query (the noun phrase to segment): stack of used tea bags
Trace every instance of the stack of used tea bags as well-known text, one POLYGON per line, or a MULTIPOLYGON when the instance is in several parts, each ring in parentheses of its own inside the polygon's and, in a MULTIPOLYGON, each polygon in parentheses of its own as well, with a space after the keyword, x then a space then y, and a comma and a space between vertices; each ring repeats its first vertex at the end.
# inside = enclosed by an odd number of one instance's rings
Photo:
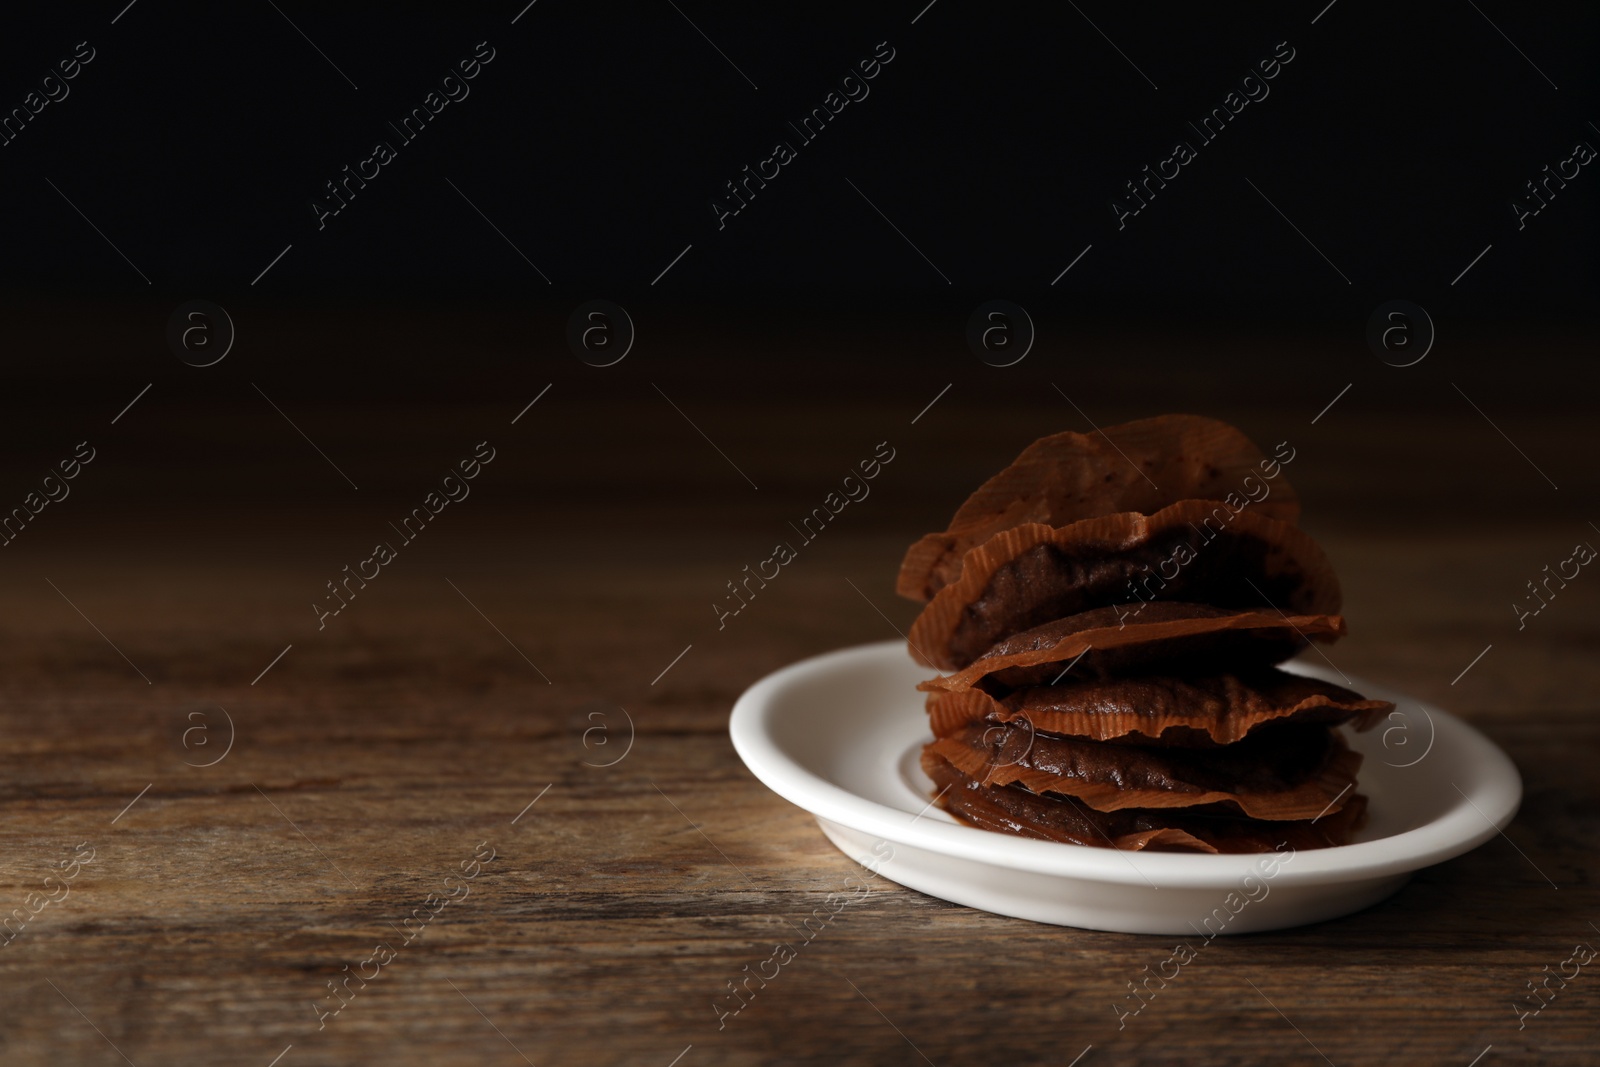
POLYGON ((1170 414, 1084 435, 1063 432, 1037 441, 969 498, 944 532, 923 537, 907 552, 896 589, 927 604, 907 635, 916 659, 950 673, 923 683, 934 736, 921 759, 944 809, 971 825, 1035 838, 1129 849, 1249 852, 1346 844, 1365 819, 1366 798, 1354 790, 1361 757, 1346 746, 1337 726, 1372 727, 1394 706, 1275 666, 1313 641, 1333 641, 1345 632, 1338 581, 1322 549, 1296 525, 1300 506, 1282 471, 1295 455, 1285 443, 1269 458, 1235 428, 1208 418, 1170 414))

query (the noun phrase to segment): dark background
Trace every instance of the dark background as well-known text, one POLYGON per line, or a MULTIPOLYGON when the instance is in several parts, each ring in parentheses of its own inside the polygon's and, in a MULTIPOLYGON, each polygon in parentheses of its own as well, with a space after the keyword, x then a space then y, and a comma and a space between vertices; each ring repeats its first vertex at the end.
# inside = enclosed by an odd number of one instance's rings
MULTIPOLYGON (((144 404, 177 417, 235 406, 250 419, 276 419, 251 382, 320 440, 345 422, 316 408, 525 402, 547 383, 598 404, 636 397, 676 420, 654 389, 747 411, 779 397, 904 398, 913 411, 949 382, 947 403, 1032 404, 1057 381, 1081 406, 1053 429, 1178 408, 1226 414, 1229 403, 1275 399, 1310 416, 1349 382, 1348 408, 1456 418, 1505 417, 1589 403, 1597 292, 1595 183, 1587 168, 1519 232, 1510 202, 1580 139, 1595 145, 1595 8, 1363 3, 996 8, 955 2, 785 7, 538 4, 472 5, 199 5, 141 0, 29 12, 0 34, 1 104, 11 109, 84 40, 97 56, 0 154, 6 220, 0 254, 0 330, 9 358, 0 441, 26 464, 52 462, 58 427, 89 411, 110 418, 148 381, 144 404), (1426 307, 1439 335, 1426 363, 1401 370, 1379 362, 1362 338, 1374 308, 1397 297, 1426 307), (601 370, 577 361, 564 336, 573 307, 595 297, 625 305, 639 334, 627 361, 601 370), (974 307, 995 297, 1027 307, 1039 335, 1028 360, 1001 370, 977 361, 963 336, 974 307), (197 297, 222 303, 238 332, 228 359, 202 371, 179 362, 165 336, 174 308, 197 297), (896 56, 813 144, 801 145, 787 130, 883 41, 896 56), (1186 128, 1285 40, 1296 55, 1211 145, 1186 128), (495 60, 408 145, 388 130, 483 40, 495 60), (1200 155, 1120 232, 1110 201, 1183 135, 1200 155), (720 231, 709 202, 784 136, 799 156, 720 231), (310 203, 385 137, 399 155, 320 231, 310 203)), ((629 428, 613 421, 579 455, 627 453, 629 428)), ((225 462, 255 436, 222 432, 207 447, 225 462)), ((149 493, 132 475, 102 492, 149 493)), ((339 494, 338 479, 296 492, 339 494)), ((251 491, 238 479, 206 493, 251 491)))
POLYGON ((121 4, 76 5, 9 21, 0 48, 0 104, 10 109, 81 40, 97 57, 0 155, 8 214, 0 278, 18 297, 90 292, 125 299, 508 299, 534 310, 599 295, 638 296, 687 244, 695 247, 648 295, 663 300, 796 300, 863 310, 913 294, 1032 296, 1060 320, 1086 314, 1296 316, 1327 326, 1398 294, 1448 315, 1580 317, 1595 307, 1595 202, 1587 170, 1520 233, 1508 202, 1582 138, 1593 142, 1596 12, 1591 5, 1514 6, 1333 4, 1266 4, 1000 8, 938 0, 911 25, 920 5, 674 6, 666 2, 589 6, 559 0, 491 5, 212 5, 138 1, 112 24, 121 4), (1282 40, 1296 56, 1214 143, 1120 233, 1108 201, 1179 136, 1282 40), (719 233, 708 202, 803 115, 883 40, 896 56, 812 145, 719 233), (482 40, 497 56, 414 142, 402 145, 388 129, 482 40), (309 202, 383 137, 400 156, 319 232, 309 202), (1247 183, 1254 182, 1339 268, 1321 259, 1247 183), (923 261, 848 184, 852 181, 935 265, 923 261), (536 265, 533 269, 448 184, 452 181, 536 265), (1489 242, 1497 246, 1454 290, 1449 282, 1489 242), (63 193, 137 266, 137 273, 63 200, 63 193), (1048 284, 1089 243, 1096 247, 1055 289, 1048 284), (295 246, 253 290, 249 283, 289 243, 295 246))
POLYGON ((955 2, 748 9, 661 3, 599 7, 554 0, 503 5, 206 5, 140 1, 29 13, 0 36, 6 109, 86 40, 96 56, 0 155, 7 214, 0 254, 0 333, 7 355, 0 442, 10 460, 0 490, 18 501, 80 439, 106 444, 111 457, 27 538, 99 548, 146 530, 158 543, 276 553, 282 523, 312 550, 333 554, 332 517, 401 513, 472 438, 524 439, 477 497, 515 508, 555 499, 636 521, 645 506, 677 508, 758 486, 732 519, 690 513, 685 529, 713 535, 729 520, 763 531, 810 506, 820 486, 931 401, 971 445, 916 458, 868 520, 898 539, 940 526, 965 492, 1037 435, 1184 409, 1232 419, 1263 442, 1326 433, 1319 461, 1297 471, 1311 522, 1515 525, 1535 515, 1589 521, 1595 437, 1577 430, 1594 406, 1596 181, 1588 166, 1519 231, 1511 201, 1594 130, 1596 11, 1591 7, 1361 4, 992 8, 955 2), (577 358, 566 337, 573 308, 598 297, 627 307, 637 338, 622 362, 599 368, 577 358), (991 367, 968 347, 968 316, 994 297, 1026 307, 1038 336, 1021 363, 991 367), (1374 309, 1397 298, 1425 307, 1437 337, 1422 363, 1392 367, 1365 340, 1374 309), (188 366, 167 339, 175 308, 198 298, 226 307, 236 336, 216 366, 188 366), (495 57, 409 145, 389 129, 482 41, 495 57), (1295 55, 1211 144, 1188 130, 1282 41, 1295 55), (1200 154, 1120 231, 1110 203, 1181 136, 1200 154), (895 55, 810 145, 788 130, 883 42, 895 55), (720 231, 710 202, 781 137, 799 155, 720 231), (319 231, 311 201, 382 137, 399 155, 319 231))

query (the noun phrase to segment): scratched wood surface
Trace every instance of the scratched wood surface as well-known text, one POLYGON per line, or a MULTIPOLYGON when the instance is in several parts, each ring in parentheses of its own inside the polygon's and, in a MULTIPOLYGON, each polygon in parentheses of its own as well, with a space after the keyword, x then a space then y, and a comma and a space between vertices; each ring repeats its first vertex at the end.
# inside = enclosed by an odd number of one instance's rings
POLYGON ((8 423, 6 493, 26 494, 34 475, 88 437, 97 456, 0 556, 0 912, 28 916, 0 951, 0 1059, 10 1064, 532 1064, 1384 1063, 1486 1063, 1600 1063, 1600 979, 1585 969, 1521 1024, 1513 1005, 1582 943, 1600 944, 1596 859, 1600 579, 1583 573, 1519 631, 1511 604, 1592 530, 1594 425, 1580 402, 1519 378, 1497 385, 1491 359, 1410 385, 1372 377, 1331 341, 1293 380, 1262 383, 1263 359, 1173 365, 1151 386, 1137 365, 1084 377, 1059 352, 1005 381, 963 355, 916 373, 836 368, 793 393, 661 361, 605 383, 574 361, 505 375, 469 399, 358 402, 359 390, 312 400, 307 384, 255 367, 198 399, 165 378, 114 426, 107 422, 135 388, 47 400, 8 423), (1448 706, 1485 729, 1523 769, 1527 801, 1504 837, 1420 875, 1393 900, 1335 923, 1212 943, 1120 1030, 1114 1004, 1177 940, 1051 928, 953 906, 877 879, 719 1030, 715 1000, 859 870, 827 844, 809 817, 759 786, 730 749, 725 716, 741 689, 770 670, 827 649, 891 636, 913 613, 891 594, 898 554, 1031 437, 1085 421, 1048 391, 1053 379, 1097 422, 1186 407, 1232 418, 1263 441, 1293 440, 1306 520, 1342 571, 1353 635, 1333 651, 1341 668, 1448 706), (721 631, 712 602, 882 440, 896 451, 872 487, 721 631), (483 439, 497 456, 411 544, 387 529, 483 439), (319 629, 312 604, 380 539, 398 543, 397 558, 319 629), (287 411, 328 462, 247 387, 252 379, 287 411), (1449 374, 1496 418, 1504 437, 1449 388, 1449 374), (1353 377, 1356 387, 1314 425, 1310 419, 1353 377), (510 419, 550 380, 554 387, 513 426, 510 419), (950 380, 957 386, 914 424, 916 413, 950 380))

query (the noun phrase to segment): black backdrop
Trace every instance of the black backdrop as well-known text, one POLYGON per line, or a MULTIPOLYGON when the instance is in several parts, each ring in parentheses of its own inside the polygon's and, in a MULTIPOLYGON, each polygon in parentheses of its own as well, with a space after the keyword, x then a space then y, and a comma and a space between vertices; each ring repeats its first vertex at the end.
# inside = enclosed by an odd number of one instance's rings
POLYGON ((6 198, 2 282, 17 297, 86 292, 135 300, 491 298, 567 304, 584 299, 837 303, 1010 297, 1085 315, 1292 316, 1319 323, 1353 317, 1394 296, 1420 302, 1436 316, 1579 317, 1594 310, 1595 168, 1586 167, 1520 229, 1511 202, 1583 140, 1600 147, 1595 91, 1596 8, 1492 2, 1000 6, 949 0, 895 4, 716 5, 700 2, 327 5, 253 0, 228 5, 116 0, 7 15, 0 39, 0 108, 15 109, 84 41, 95 57, 0 150, 0 187, 6 198), (1188 129, 1283 43, 1294 55, 1209 145, 1188 129), (482 42, 495 57, 407 144, 391 128, 482 42), (790 130, 883 42, 894 55, 810 144, 790 130), (1198 154, 1121 230, 1111 204, 1183 137, 1198 154), (720 230, 710 203, 783 139, 797 156, 720 230), (397 157, 321 228, 310 204, 384 139, 397 157))

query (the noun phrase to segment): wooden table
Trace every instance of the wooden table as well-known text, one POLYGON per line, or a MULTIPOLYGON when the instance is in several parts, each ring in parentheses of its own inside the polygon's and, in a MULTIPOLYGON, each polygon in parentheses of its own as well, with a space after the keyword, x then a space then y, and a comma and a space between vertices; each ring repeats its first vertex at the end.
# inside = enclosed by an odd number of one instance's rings
POLYGON ((1594 533, 1593 423, 1580 396, 1491 377, 1493 351, 1404 380, 1339 341, 1302 344, 1295 374, 1261 378, 1294 337, 1265 338, 1205 367, 1154 354, 1084 362, 1109 336, 1037 353, 1008 378, 946 343, 929 361, 874 368, 869 340, 840 336, 837 354, 807 369, 768 335, 762 372, 641 351, 609 377, 558 354, 488 360, 440 401, 421 388, 322 384, 254 357, 205 380, 162 367, 154 390, 111 426, 143 372, 25 406, 5 428, 11 496, 84 437, 97 458, 0 556, 0 912, 59 893, 0 952, 0 1057, 8 1064, 577 1064, 1198 1063, 1600 1063, 1600 980, 1587 969, 1520 1030, 1513 1003, 1580 943, 1599 944, 1595 579, 1586 574, 1519 633, 1510 606, 1528 580, 1594 533), (1266 444, 1290 438, 1308 525, 1341 568, 1353 634, 1333 651, 1341 668, 1448 706, 1488 732, 1523 769, 1527 800, 1504 837, 1422 874, 1388 903, 1311 928, 1219 940, 1121 1031, 1113 1004, 1176 940, 1055 928, 984 914, 879 881, 721 1030, 712 1002, 858 869, 826 842, 811 819, 755 782, 733 753, 724 726, 733 699, 759 676, 808 654, 892 636, 914 613, 890 591, 900 552, 1032 437, 1086 420, 1048 389, 1053 380, 1097 423, 1185 407, 1233 419, 1266 444), (723 588, 882 440, 897 450, 873 489, 722 630, 711 606, 723 588), (497 458, 409 545, 388 528, 484 438, 497 458), (312 604, 380 539, 398 544, 397 558, 319 629, 312 604), (44 880, 82 842, 70 882, 44 880), (1311 418, 1352 378, 1355 388, 1314 424, 1311 418), (1464 402, 1471 393, 1511 441, 1464 402))

